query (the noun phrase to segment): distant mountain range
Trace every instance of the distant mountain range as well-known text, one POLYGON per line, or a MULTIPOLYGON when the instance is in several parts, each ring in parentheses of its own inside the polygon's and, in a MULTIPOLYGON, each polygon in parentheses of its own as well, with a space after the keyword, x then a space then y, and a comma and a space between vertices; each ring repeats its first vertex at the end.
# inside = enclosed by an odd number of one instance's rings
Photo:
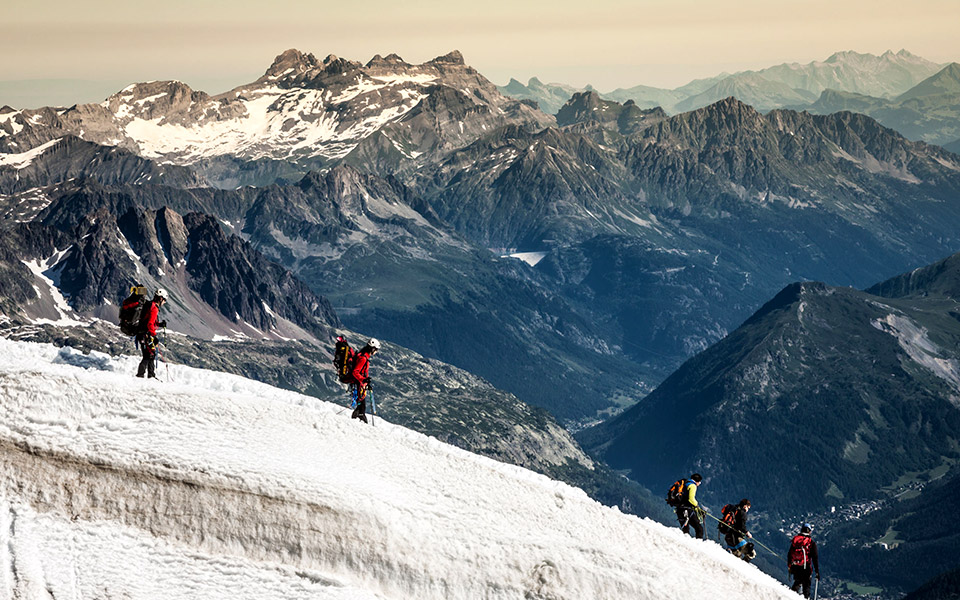
MULTIPOLYGON (((642 108, 662 107, 669 114, 697 109, 732 95, 762 111, 813 101, 827 90, 840 91, 891 99, 900 95, 944 67, 901 49, 898 53, 888 51, 879 56, 849 51, 835 53, 824 61, 814 61, 808 64, 786 63, 755 71, 745 71, 732 74, 723 73, 711 78, 696 80, 673 90, 644 86, 638 86, 600 94, 602 98, 623 103, 630 99, 642 108)), ((543 84, 534 77, 526 86, 515 80, 499 88, 505 94, 538 102, 544 111, 553 114, 575 93, 593 90, 561 84, 543 84)))
MULTIPOLYGON (((670 90, 644 86, 598 93, 601 99, 624 103, 630 100, 643 109, 661 107, 668 115, 694 110, 731 96, 763 112, 779 108, 810 111, 819 114, 849 111, 867 114, 910 139, 942 145, 956 153, 960 145, 960 80, 955 63, 940 65, 902 50, 896 53, 889 51, 880 56, 850 52, 839 52, 821 62, 783 64, 760 70, 720 75, 670 90)), ((537 102, 545 112, 555 115, 570 97, 593 89, 580 89, 562 84, 544 84, 534 78, 526 87, 515 79, 499 90, 513 97, 537 102)))
MULTIPOLYGON (((823 117, 783 110, 764 115, 733 98, 672 118, 661 110, 603 100, 595 93, 577 94, 554 118, 521 101, 508 99, 455 53, 412 66, 393 55, 363 64, 332 57, 322 61, 292 49, 280 55, 258 81, 213 99, 173 81, 133 85, 99 105, 5 112, 0 122, 0 181, 9 217, 28 222, 81 176, 105 187, 80 194, 88 206, 118 211, 120 197, 145 209, 208 214, 332 302, 343 322, 469 370, 572 423, 634 403, 684 360, 723 337, 778 288, 800 277, 862 285, 948 254, 960 246, 955 228, 960 171, 956 157, 935 148, 909 142, 870 119, 847 114, 823 117), (493 261, 489 249, 529 251, 543 257, 534 269, 518 261, 493 261), (246 180, 261 186, 220 190, 203 184, 230 187, 246 180)), ((240 312, 247 323, 264 324, 265 317, 240 312)))
POLYGON ((63 110, 45 109, 15 111, 6 106, 0 112, 0 151, 18 153, 69 133, 95 143, 128 149, 145 158, 192 167, 214 185, 227 188, 250 183, 259 184, 287 176, 297 178, 307 170, 324 168, 341 160, 351 160, 354 153, 369 161, 382 154, 412 159, 452 143, 468 143, 484 132, 511 122, 543 127, 552 120, 525 103, 502 96, 491 83, 463 63, 462 56, 455 52, 420 65, 409 65, 395 55, 374 58, 364 65, 331 55, 322 61, 292 49, 278 56, 262 77, 252 83, 215 96, 193 90, 181 82, 170 81, 133 84, 99 104, 76 105, 63 110))
POLYGON ((870 115, 886 126, 898 131, 910 139, 920 140, 941 145, 955 152, 959 149, 956 142, 960 141, 960 63, 951 63, 944 68, 900 95, 892 98, 880 98, 849 92, 825 91, 817 101, 801 108, 819 114, 827 114, 843 110, 857 112, 870 115))

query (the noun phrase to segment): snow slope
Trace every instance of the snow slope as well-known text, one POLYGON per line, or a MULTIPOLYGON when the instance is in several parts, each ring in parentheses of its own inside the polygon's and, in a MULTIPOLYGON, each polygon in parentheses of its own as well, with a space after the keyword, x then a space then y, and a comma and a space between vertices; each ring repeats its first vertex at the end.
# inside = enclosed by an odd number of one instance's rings
POLYGON ((599 505, 581 491, 525 470, 479 457, 378 419, 372 428, 350 420, 341 407, 234 376, 178 366, 160 367, 168 382, 133 379, 135 359, 81 354, 73 350, 0 339, 0 596, 7 598, 397 598, 436 599, 796 598, 787 588, 710 543, 683 537, 679 531, 599 505))

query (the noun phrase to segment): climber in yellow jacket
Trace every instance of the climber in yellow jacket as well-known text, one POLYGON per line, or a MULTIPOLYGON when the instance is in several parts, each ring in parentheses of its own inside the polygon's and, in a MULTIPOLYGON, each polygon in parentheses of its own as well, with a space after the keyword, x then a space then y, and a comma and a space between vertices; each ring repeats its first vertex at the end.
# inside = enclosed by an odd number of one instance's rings
POLYGON ((687 481, 682 500, 678 506, 676 513, 683 532, 689 535, 689 530, 691 526, 694 528, 697 539, 704 539, 704 529, 702 515, 707 510, 696 499, 697 488, 702 484, 702 476, 698 473, 694 473, 687 481))

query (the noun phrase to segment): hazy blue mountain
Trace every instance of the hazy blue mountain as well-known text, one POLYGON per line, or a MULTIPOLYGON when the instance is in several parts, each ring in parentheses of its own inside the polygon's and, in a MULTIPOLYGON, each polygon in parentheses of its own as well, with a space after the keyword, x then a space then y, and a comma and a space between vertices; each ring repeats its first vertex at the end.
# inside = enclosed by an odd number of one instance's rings
POLYGON ((795 89, 780 81, 771 80, 758 73, 750 72, 728 76, 703 92, 678 102, 673 106, 674 112, 685 112, 706 106, 731 96, 762 111, 811 101, 817 96, 802 89, 795 89))
POLYGON ((960 134, 960 65, 952 63, 894 99, 887 99, 830 90, 825 91, 817 101, 802 108, 818 114, 827 114, 843 110, 849 110, 869 115, 888 127, 896 130, 910 139, 943 145, 952 143, 960 134))
MULTIPOLYGON (((632 99, 639 108, 662 107, 669 115, 702 107, 732 95, 760 110, 789 107, 811 102, 827 90, 831 90, 889 99, 899 96, 944 67, 903 50, 896 53, 888 51, 879 56, 851 51, 838 52, 823 61, 813 61, 807 64, 786 63, 754 71, 745 71, 733 74, 723 73, 713 77, 695 80, 674 90, 641 85, 600 93, 602 98, 622 103, 632 99)), ((558 100, 584 90, 561 84, 544 85, 534 78, 527 87, 515 81, 499 89, 511 97, 537 100, 544 109, 553 114, 559 109, 558 100)))
POLYGON ((879 56, 867 53, 859 53, 851 51, 837 52, 824 61, 814 61, 807 64, 787 63, 756 71, 757 74, 769 80, 781 82, 792 88, 810 93, 815 96, 828 89, 838 90, 879 97, 894 98, 940 70, 943 66, 903 50, 896 53, 888 51, 879 56))
POLYGON ((586 91, 586 88, 580 88, 560 83, 543 84, 538 78, 534 77, 525 85, 513 78, 504 86, 498 86, 499 91, 507 96, 518 99, 535 101, 541 110, 549 114, 554 114, 575 94, 586 91))
POLYGON ((953 62, 908 90, 895 99, 901 102, 933 96, 948 95, 960 95, 960 64, 953 62))
POLYGON ((638 107, 647 109, 659 107, 671 114, 677 112, 676 104, 690 96, 691 90, 696 89, 701 85, 705 85, 705 79, 697 82, 692 82, 686 86, 672 90, 641 85, 628 88, 619 88, 610 92, 600 94, 604 99, 624 103, 632 100, 638 107))

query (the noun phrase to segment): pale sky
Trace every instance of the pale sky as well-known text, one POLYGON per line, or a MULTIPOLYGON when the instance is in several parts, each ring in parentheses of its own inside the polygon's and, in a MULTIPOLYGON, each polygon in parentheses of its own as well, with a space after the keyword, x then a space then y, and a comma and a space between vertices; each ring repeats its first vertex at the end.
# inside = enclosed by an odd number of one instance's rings
POLYGON ((904 48, 934 62, 960 61, 960 0, 653 0, 490 0, 466 2, 451 0, 339 0, 335 1, 169 0, 146 2, 138 0, 2 0, 0 7, 0 106, 13 88, 27 95, 32 84, 19 80, 72 79, 111 83, 113 92, 134 81, 177 79, 214 94, 258 78, 281 51, 293 47, 321 58, 333 54, 366 63, 374 54, 396 53, 413 64, 459 49, 468 63, 499 85, 514 77, 524 82, 530 77, 580 86, 590 84, 602 91, 642 84, 673 89, 695 78, 789 62, 809 63, 841 50, 875 53, 904 48))

